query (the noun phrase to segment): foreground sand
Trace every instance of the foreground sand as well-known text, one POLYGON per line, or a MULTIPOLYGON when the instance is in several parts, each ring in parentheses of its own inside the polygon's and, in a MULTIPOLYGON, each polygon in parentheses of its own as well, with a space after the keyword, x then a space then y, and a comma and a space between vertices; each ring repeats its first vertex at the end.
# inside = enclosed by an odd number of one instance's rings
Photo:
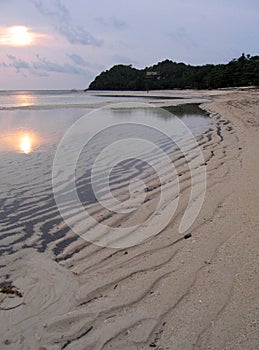
MULTIPOLYGON (((259 348, 258 329, 258 266, 258 183, 259 167, 258 163, 259 91, 176 92, 166 93, 213 99, 211 103, 201 105, 211 112, 215 127, 203 149, 207 163, 208 185, 204 206, 197 220, 190 230, 193 238, 173 244, 178 237, 177 229, 181 212, 181 207, 177 219, 160 234, 142 245, 122 250, 102 248, 79 241, 63 253, 68 255, 74 249, 81 248, 80 253, 57 263, 45 253, 41 254, 29 249, 16 253, 15 258, 1 257, 0 264, 7 264, 14 284, 24 292, 24 298, 5 298, 0 305, 1 323, 0 349, 73 349, 86 350, 109 349, 126 350, 155 348, 175 350, 196 349, 255 349, 259 348)), ((188 199, 188 188, 182 195, 188 199)))

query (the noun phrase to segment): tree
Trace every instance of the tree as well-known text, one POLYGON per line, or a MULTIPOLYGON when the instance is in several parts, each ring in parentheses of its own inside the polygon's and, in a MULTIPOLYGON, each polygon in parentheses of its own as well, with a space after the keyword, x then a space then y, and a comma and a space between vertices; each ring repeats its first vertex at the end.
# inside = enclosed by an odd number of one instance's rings
POLYGON ((233 59, 227 64, 221 64, 215 65, 209 64, 201 66, 193 66, 182 63, 177 63, 167 59, 143 70, 139 70, 132 67, 132 65, 118 65, 114 66, 109 70, 103 72, 94 79, 89 86, 88 90, 144 90, 184 88, 203 89, 225 88, 226 87, 259 85, 259 56, 246 55, 244 53, 237 59, 233 59), (158 74, 147 74, 147 72, 154 72, 158 74))

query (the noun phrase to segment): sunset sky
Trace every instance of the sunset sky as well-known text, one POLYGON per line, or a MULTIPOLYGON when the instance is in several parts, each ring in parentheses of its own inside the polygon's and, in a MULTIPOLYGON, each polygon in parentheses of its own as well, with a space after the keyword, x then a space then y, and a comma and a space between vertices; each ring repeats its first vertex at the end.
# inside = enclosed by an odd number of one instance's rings
POLYGON ((15 89, 60 89, 85 88, 101 70, 108 69, 116 63, 131 64, 138 68, 143 68, 168 58, 174 61, 192 64, 217 63, 226 63, 244 52, 252 55, 259 54, 259 0, 221 0, 217 1, 203 0, 162 0, 158 1, 142 0, 111 0, 107 1, 101 0, 90 1, 86 0, 0 0, 0 90, 15 89))

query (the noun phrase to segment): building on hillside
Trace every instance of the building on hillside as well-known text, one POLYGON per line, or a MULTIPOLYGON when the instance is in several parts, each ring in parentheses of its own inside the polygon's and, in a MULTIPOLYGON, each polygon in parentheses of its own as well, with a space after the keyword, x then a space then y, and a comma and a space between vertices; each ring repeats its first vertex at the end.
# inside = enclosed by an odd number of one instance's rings
POLYGON ((160 73, 157 71, 147 71, 146 73, 146 77, 144 78, 149 79, 155 79, 159 80, 160 78, 160 73))

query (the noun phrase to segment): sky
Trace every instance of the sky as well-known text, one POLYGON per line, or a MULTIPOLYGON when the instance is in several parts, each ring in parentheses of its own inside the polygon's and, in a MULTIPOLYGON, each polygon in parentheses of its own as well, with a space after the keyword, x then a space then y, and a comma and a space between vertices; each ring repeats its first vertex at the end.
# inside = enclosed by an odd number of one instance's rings
POLYGON ((17 89, 84 89, 102 71, 110 68, 116 64, 131 64, 137 68, 144 68, 166 59, 187 64, 198 65, 209 63, 226 63, 244 53, 254 55, 259 55, 259 0, 162 0, 156 1, 144 0, 5 0, 0 0, 0 90, 17 89))

